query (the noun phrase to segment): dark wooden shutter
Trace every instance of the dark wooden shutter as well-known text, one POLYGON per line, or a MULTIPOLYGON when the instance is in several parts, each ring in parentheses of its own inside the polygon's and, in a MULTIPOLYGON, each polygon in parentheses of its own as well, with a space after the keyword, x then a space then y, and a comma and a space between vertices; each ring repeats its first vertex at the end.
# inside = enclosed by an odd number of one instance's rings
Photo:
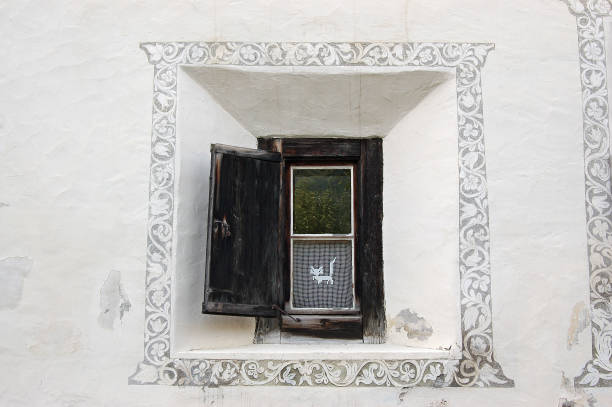
POLYGON ((207 252, 204 301, 202 308, 203 313, 255 316, 275 316, 278 312, 272 307, 280 305, 281 273, 279 255, 279 205, 281 174, 281 155, 277 153, 212 144, 207 252))

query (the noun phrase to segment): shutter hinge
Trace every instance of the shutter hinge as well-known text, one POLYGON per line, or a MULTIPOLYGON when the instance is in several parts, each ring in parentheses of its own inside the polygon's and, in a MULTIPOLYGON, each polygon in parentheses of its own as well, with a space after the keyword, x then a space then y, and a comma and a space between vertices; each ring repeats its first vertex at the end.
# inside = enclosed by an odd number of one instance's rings
POLYGON ((216 236, 218 232, 218 224, 221 224, 221 235, 223 239, 227 237, 231 236, 230 227, 229 222, 228 224, 225 216, 224 216, 222 221, 217 219, 214 219, 214 223, 213 232, 216 236))

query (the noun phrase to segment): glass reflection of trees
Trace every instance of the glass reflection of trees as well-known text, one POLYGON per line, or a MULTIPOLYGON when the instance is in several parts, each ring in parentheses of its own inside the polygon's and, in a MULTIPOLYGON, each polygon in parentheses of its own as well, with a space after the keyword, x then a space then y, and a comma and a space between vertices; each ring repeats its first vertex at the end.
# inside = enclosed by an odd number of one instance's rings
POLYGON ((293 222, 293 234, 351 234, 351 169, 294 169, 293 222))

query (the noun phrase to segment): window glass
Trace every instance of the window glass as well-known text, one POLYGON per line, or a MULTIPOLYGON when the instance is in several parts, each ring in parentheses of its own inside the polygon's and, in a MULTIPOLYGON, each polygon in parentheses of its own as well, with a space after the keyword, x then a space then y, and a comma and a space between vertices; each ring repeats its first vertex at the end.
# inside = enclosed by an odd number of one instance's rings
POLYGON ((346 169, 295 169, 293 173, 293 234, 348 234, 352 233, 351 222, 351 170, 346 169))

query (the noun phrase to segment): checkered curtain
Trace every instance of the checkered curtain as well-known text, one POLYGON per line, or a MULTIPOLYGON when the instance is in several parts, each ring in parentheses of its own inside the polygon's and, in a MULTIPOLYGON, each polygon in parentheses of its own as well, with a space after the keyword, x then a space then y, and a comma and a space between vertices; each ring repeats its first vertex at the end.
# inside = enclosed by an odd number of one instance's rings
POLYGON ((293 308, 353 308, 352 253, 351 241, 311 241, 293 240, 293 308), (330 277, 330 263, 334 258, 333 267, 333 275, 330 277))

